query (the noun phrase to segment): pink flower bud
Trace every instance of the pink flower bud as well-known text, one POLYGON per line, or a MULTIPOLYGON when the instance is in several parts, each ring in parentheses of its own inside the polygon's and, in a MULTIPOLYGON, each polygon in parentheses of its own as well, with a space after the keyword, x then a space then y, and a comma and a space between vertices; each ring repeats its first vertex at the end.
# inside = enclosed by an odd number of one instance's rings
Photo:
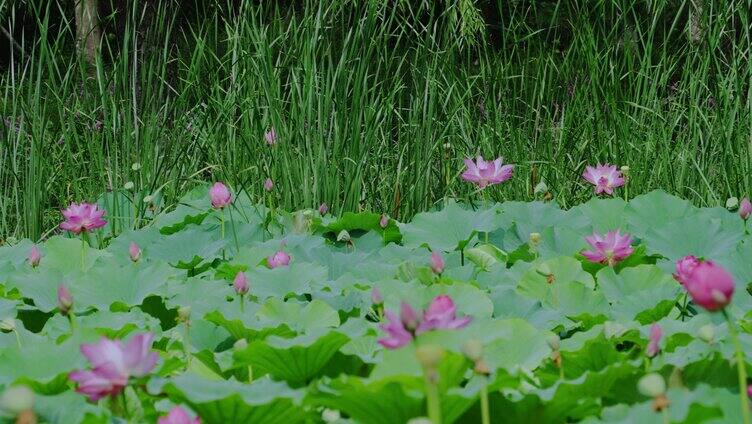
POLYGON ((209 190, 209 194, 211 201, 212 207, 216 209, 221 209, 225 207, 231 203, 232 199, 232 194, 227 186, 220 182, 216 182, 209 190))
POLYGON ((694 269, 700 262, 694 255, 689 255, 682 258, 676 262, 676 270, 673 275, 674 279, 683 285, 685 285, 688 280, 691 273, 694 269))
POLYGON ((272 127, 267 131, 266 131, 264 135, 266 143, 270 146, 276 145, 277 141, 277 135, 276 131, 274 127, 272 127))
POLYGON ((269 178, 267 178, 264 183, 264 188, 267 192, 271 192, 274 186, 274 185, 273 181, 269 178))
POLYGON ((57 301, 59 310, 62 315, 67 315, 72 308, 73 304, 73 300, 72 296, 70 292, 65 285, 61 283, 57 290, 57 301))
POLYGON ((130 259, 134 262, 138 262, 142 254, 142 252, 140 248, 135 242, 131 242, 128 250, 130 259))
POLYGON ((387 215, 383 214, 382 214, 380 219, 379 224, 382 229, 384 229, 388 226, 389 222, 389 219, 387 215))
POLYGON ((433 251, 431 255, 431 267, 432 271, 436 274, 442 274, 444 270, 445 266, 445 262, 441 254, 437 251, 433 251))
POLYGON ((249 286, 246 275, 242 272, 238 272, 234 278, 233 287, 236 293, 241 296, 246 294, 249 290, 249 286))
POLYGON ((740 204, 738 212, 741 218, 745 220, 747 220, 752 213, 752 204, 749 199, 747 197, 743 198, 740 204))
POLYGON ((175 406, 169 411, 168 415, 159 418, 157 424, 201 424, 201 420, 197 417, 193 418, 184 409, 179 406, 175 406))
POLYGON ((663 333, 661 327, 655 322, 650 329, 649 342, 646 351, 646 355, 651 358, 657 355, 660 350, 660 341, 662 337, 663 333))
POLYGON ((37 246, 35 244, 30 250, 28 254, 27 260, 29 264, 33 267, 37 267, 39 264, 41 260, 41 254, 37 246))
POLYGON ((382 295, 378 287, 373 287, 371 293, 371 300, 373 304, 378 305, 382 304, 384 300, 382 295))
POLYGON ((325 203, 321 203, 318 210, 319 210, 319 214, 322 216, 326 215, 326 214, 328 211, 328 205, 325 203))
POLYGON ((272 269, 277 268, 283 266, 287 266, 289 263, 291 258, 287 253, 282 250, 280 250, 267 258, 268 266, 272 269))
POLYGON ((708 260, 700 263, 695 266, 684 285, 685 288, 691 296, 694 303, 710 311, 716 311, 722 309, 731 301, 734 290, 734 284, 733 277, 724 269, 713 261, 708 260))

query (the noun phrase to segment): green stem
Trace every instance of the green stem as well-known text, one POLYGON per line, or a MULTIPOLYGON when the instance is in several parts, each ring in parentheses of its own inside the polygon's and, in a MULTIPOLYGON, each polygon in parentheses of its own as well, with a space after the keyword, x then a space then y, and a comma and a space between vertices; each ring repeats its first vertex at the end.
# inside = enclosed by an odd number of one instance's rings
POLYGON ((121 391, 120 395, 122 403, 124 419, 129 422, 130 415, 128 409, 127 402, 125 394, 125 388, 121 391))
POLYGON ((680 317, 683 322, 684 320, 684 319, 687 314, 688 295, 685 291, 683 301, 683 306, 681 311, 680 312, 680 317))
POLYGON ((727 321, 730 335, 734 344, 737 366, 739 387, 740 405, 744 424, 750 424, 750 415, 747 391, 747 384, 746 363, 742 347, 735 326, 730 317, 724 308, 722 312, 727 321))
POLYGON ((75 332, 76 326, 74 315, 72 310, 67 312, 67 318, 68 318, 71 330, 71 334, 73 334, 75 332))
POLYGON ((247 368, 248 370, 248 382, 249 384, 252 383, 253 379, 253 375, 252 366, 250 365, 249 364, 247 368))
POLYGON ((236 256, 239 252, 239 243, 237 235, 236 226, 232 216, 232 211, 231 209, 232 205, 231 205, 229 210, 230 218, 230 222, 231 220, 233 224, 232 226, 234 241, 236 249, 236 256))
POLYGON ((484 384, 481 389, 480 394, 480 404, 481 410, 482 424, 490 424, 490 415, 489 408, 488 391, 487 386, 484 384))
POLYGON ((663 422, 665 424, 670 424, 670 419, 668 413, 668 408, 663 408, 662 412, 663 422))
POLYGON ((428 417, 433 424, 441 424, 441 411, 438 387, 431 375, 431 373, 436 373, 436 371, 425 371, 426 390, 428 417))
MULTIPOLYGON (((220 215, 220 237, 222 242, 224 242, 225 236, 225 224, 224 209, 222 209, 220 215)), ((222 255, 224 261, 225 258, 225 251, 223 246, 222 251, 222 255)))
POLYGON ((185 339, 183 343, 184 354, 186 358, 186 368, 190 366, 191 361, 192 357, 189 351, 190 339, 190 326, 188 321, 186 321, 185 323, 184 321, 185 331, 185 339))
POLYGON ((85 270, 85 264, 86 248, 86 244, 85 239, 83 233, 81 235, 81 244, 82 248, 81 253, 81 269, 83 273, 85 270))
POLYGON ((241 313, 244 313, 244 296, 242 295, 240 295, 240 309, 241 313))
POLYGON ((21 340, 20 339, 19 332, 17 330, 13 330, 13 331, 15 334, 15 336, 19 349, 22 348, 21 340))

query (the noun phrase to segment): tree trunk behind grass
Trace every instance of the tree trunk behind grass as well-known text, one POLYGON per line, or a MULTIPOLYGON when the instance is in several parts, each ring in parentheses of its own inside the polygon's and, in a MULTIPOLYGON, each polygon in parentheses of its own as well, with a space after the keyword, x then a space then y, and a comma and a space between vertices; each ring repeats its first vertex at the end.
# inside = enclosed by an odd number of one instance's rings
POLYGON ((83 56, 87 63, 93 63, 100 47, 101 37, 101 31, 98 21, 98 0, 75 0, 75 18, 76 28, 77 50, 79 55, 83 56))

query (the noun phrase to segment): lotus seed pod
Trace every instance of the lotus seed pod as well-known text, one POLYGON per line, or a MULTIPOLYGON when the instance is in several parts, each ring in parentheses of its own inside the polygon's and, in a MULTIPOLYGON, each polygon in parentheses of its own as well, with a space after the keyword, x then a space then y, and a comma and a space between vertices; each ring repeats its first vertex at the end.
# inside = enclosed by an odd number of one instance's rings
POLYGON ((544 194, 548 192, 548 188, 546 183, 542 180, 535 186, 534 190, 534 194, 538 195, 539 194, 544 194))
POLYGON ((659 373, 650 373, 642 377, 638 382, 638 391, 645 396, 653 398, 656 398, 664 394, 666 390, 666 384, 664 379, 659 373))
POLYGON ((133 163, 131 169, 134 171, 139 171, 141 168, 142 167, 140 163, 133 163))
POLYGON ((128 190, 132 190, 134 187, 135 186, 133 182, 131 181, 129 181, 124 184, 124 189, 128 190))
POLYGON ((529 234, 529 242, 532 247, 536 247, 540 244, 541 238, 541 234, 536 232, 534 232, 529 234))
POLYGON ((620 167, 620 170, 622 174, 624 177, 629 177, 630 167, 626 165, 624 165, 620 167))
POLYGON ((244 350, 247 348, 248 344, 247 340, 243 338, 242 338, 240 339, 239 339, 234 343, 233 348, 235 351, 239 351, 244 350))
POLYGON ((417 348, 415 354, 418 360, 424 368, 429 369, 435 369, 438 364, 440 363, 444 356, 444 350, 440 346, 432 345, 425 345, 417 348))
POLYGON ((715 334, 715 326, 712 324, 706 324, 698 329, 698 336, 703 340, 708 343, 713 342, 715 334))
POLYGON ((191 312, 191 307, 189 306, 183 306, 179 308, 177 312, 178 316, 178 321, 182 322, 186 322, 189 320, 191 312))
POLYGON ((26 386, 20 385, 18 386, 12 386, 6 389, 0 397, 0 410, 5 411, 14 416, 19 414, 24 411, 32 409, 34 402, 34 392, 26 386))
POLYGON ((737 209, 739 205, 739 201, 738 198, 734 197, 729 197, 731 198, 728 198, 725 204, 726 209, 731 210, 733 210, 732 211, 737 209))
POLYGON ((154 198, 154 196, 152 195, 148 195, 143 198, 143 203, 147 203, 147 204, 152 202, 154 198))
POLYGON ((473 361, 477 361, 481 359, 483 351, 483 345, 481 341, 477 339, 471 339, 466 342, 463 346, 463 352, 469 359, 473 361))
POLYGON ((323 421, 329 423, 339 421, 341 417, 340 413, 338 410, 334 410, 326 408, 322 411, 322 414, 321 416, 323 421))
POLYGON ((9 317, 0 321, 0 331, 5 332, 12 332, 16 330, 16 323, 14 318, 10 317, 9 317))
POLYGON ((551 335, 547 337, 546 341, 550 348, 554 351, 558 351, 560 348, 560 338, 559 336, 555 334, 551 334, 551 335))

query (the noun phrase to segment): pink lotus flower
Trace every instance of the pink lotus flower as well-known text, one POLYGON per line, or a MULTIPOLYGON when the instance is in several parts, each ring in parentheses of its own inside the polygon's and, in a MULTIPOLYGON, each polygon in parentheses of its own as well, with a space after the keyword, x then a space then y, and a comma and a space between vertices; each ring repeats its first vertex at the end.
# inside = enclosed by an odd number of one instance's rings
POLYGON ((649 342, 646 351, 646 355, 651 358, 657 355, 660 350, 660 341, 662 337, 663 333, 661 327, 655 322, 650 329, 649 342))
POLYGON ((444 270, 445 266, 445 262, 441 254, 437 251, 433 251, 431 255, 431 267, 432 271, 436 274, 442 274, 444 270))
POLYGON ((371 293, 371 300, 373 304, 378 305, 382 304, 384 300, 382 295, 378 287, 373 287, 371 293))
POLYGON ((469 324, 472 318, 468 316, 456 318, 456 308, 451 298, 445 295, 440 295, 435 298, 424 312, 422 318, 412 306, 405 302, 401 304, 399 317, 391 311, 385 311, 385 316, 388 322, 379 327, 386 333, 386 337, 378 340, 379 344, 389 349, 395 349, 410 343, 417 334, 438 329, 460 329, 469 324))
POLYGON ((431 303, 426 311, 424 312, 422 321, 416 330, 416 335, 430 330, 441 329, 459 329, 464 327, 470 323, 472 319, 470 316, 456 318, 456 308, 451 298, 445 295, 438 295, 431 303))
POLYGON ((267 258, 268 266, 272 269, 277 268, 283 266, 287 266, 289 263, 291 258, 284 250, 280 250, 267 258))
POLYGON ((198 417, 192 418, 184 409, 179 406, 176 406, 171 409, 167 415, 159 418, 158 420, 158 424, 200 424, 201 422, 198 417))
POLYGON ((267 178, 264 183, 264 188, 267 192, 271 192, 274 186, 274 185, 273 181, 269 178, 267 178))
POLYGON ((630 246, 632 241, 630 235, 626 233, 622 235, 619 230, 609 232, 605 235, 595 233, 591 236, 585 238, 586 242, 591 246, 593 250, 583 251, 582 255, 591 262, 605 264, 612 266, 624 259, 633 253, 633 248, 630 246))
POLYGON ((321 203, 318 210, 320 215, 323 216, 328 212, 328 205, 325 203, 321 203))
POLYGON ((65 285, 61 283, 58 287, 57 292, 57 303, 59 311, 63 315, 67 315, 72 308, 73 304, 73 300, 72 296, 70 292, 65 285))
POLYGON ((129 377, 141 377, 147 375, 155 367, 158 357, 157 353, 150 350, 154 336, 150 333, 135 335, 125 345, 120 341, 103 338, 98 343, 81 345, 81 351, 91 364, 92 370, 78 370, 69 374, 69 378, 78 383, 77 392, 87 395, 91 401, 95 401, 105 396, 118 394, 128 383, 129 377))
POLYGON ((692 298, 693 302, 710 311, 716 311, 722 309, 731 301, 734 291, 735 286, 733 278, 727 271, 713 261, 707 260, 696 265, 683 285, 692 298))
POLYGON ((270 146, 276 145, 277 141, 277 135, 276 131, 274 127, 272 127, 267 131, 266 131, 264 135, 266 143, 270 146))
POLYGON ((383 214, 382 214, 379 221, 379 226, 383 229, 385 229, 388 225, 390 220, 389 219, 387 215, 383 214))
POLYGON ((683 285, 685 285, 694 269, 700 262, 695 256, 691 255, 682 258, 676 262, 676 270, 673 276, 674 279, 683 285))
POLYGON ((582 176, 586 180, 595 186, 595 194, 605 193, 611 195, 613 194, 613 189, 624 185, 625 181, 622 174, 615 165, 606 164, 604 165, 599 164, 595 167, 587 166, 582 176))
POLYGON ((236 293, 241 296, 246 294, 249 290, 249 286, 246 275, 242 272, 238 272, 234 278, 233 287, 236 293))
POLYGON ((41 260, 41 255, 40 251, 36 245, 34 245, 30 250, 27 257, 27 260, 30 266, 34 267, 34 268, 38 266, 41 260))
POLYGON ((227 206, 231 203, 232 199, 232 194, 227 186, 220 182, 215 182, 213 186, 209 190, 209 194, 211 201, 212 207, 216 209, 221 209, 227 206))
POLYGON ((467 169, 460 175, 465 180, 474 183, 481 189, 489 185, 493 185, 501 183, 510 179, 513 174, 514 165, 508 164, 502 166, 502 158, 498 158, 493 161, 486 161, 479 155, 475 162, 470 158, 463 159, 467 169))
POLYGON ((741 218, 745 220, 746 221, 752 213, 752 204, 749 199, 747 197, 743 198, 740 204, 738 212, 741 218))
POLYGON ((105 226, 107 222, 102 219, 106 211, 98 209, 98 205, 86 203, 73 203, 67 208, 61 212, 66 221, 60 224, 60 228, 76 234, 93 230, 105 226))
POLYGON ((135 242, 131 242, 129 246, 128 253, 129 251, 129 256, 132 262, 137 262, 139 261, 142 254, 142 252, 140 248, 135 242))

